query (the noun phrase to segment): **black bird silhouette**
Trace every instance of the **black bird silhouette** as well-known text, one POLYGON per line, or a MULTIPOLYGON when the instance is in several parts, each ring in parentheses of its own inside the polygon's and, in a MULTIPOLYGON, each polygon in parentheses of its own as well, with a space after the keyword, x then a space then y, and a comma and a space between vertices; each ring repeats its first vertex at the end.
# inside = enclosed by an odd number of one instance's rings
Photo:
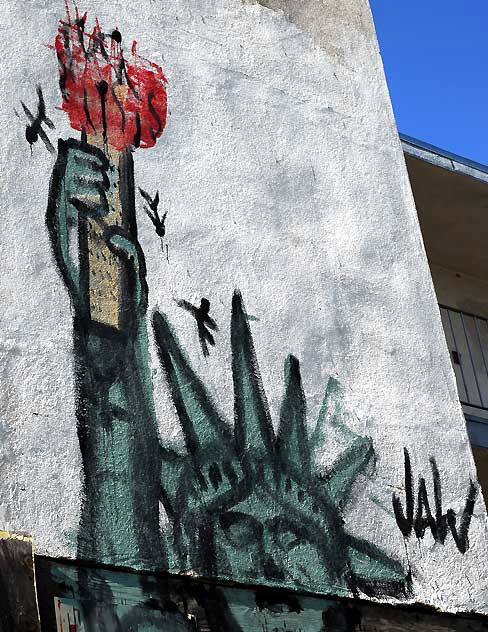
POLYGON ((164 235, 165 237, 166 228, 165 223, 168 211, 166 211, 161 218, 158 211, 158 207, 160 199, 159 196, 159 192, 157 191, 153 198, 145 191, 139 187, 139 192, 145 201, 144 209, 155 229, 156 233, 160 238, 161 248, 163 254, 166 254, 166 258, 169 264, 168 246, 166 243, 166 251, 165 253, 164 235))
POLYGON ((210 304, 209 300, 203 297, 201 299, 200 306, 197 307, 185 300, 176 300, 177 305, 190 313, 195 319, 197 324, 199 339, 203 355, 207 358, 209 355, 208 344, 215 347, 215 341, 213 335, 209 330, 218 331, 218 326, 214 319, 209 316, 210 304))
POLYGON ((158 207, 160 199, 158 190, 153 198, 145 191, 139 187, 139 191, 141 195, 147 203, 144 207, 146 213, 153 224, 157 235, 162 239, 165 235, 166 230, 165 227, 165 223, 167 215, 167 210, 161 218, 158 212, 158 207))
POLYGON ((41 87, 38 85, 36 88, 38 98, 37 113, 35 117, 32 113, 22 101, 21 102, 22 107, 30 123, 26 127, 25 135, 26 139, 31 146, 41 138, 48 150, 52 153, 56 153, 56 151, 42 127, 43 123, 50 129, 54 129, 54 123, 46 115, 46 111, 44 99, 41 87))

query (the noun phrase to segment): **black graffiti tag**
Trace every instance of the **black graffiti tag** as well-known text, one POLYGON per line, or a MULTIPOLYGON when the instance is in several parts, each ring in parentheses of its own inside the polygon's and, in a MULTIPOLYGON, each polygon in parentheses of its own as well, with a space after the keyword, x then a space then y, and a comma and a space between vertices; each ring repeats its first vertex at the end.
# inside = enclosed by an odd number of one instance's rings
POLYGON ((434 497, 434 510, 431 509, 425 478, 419 477, 417 496, 417 505, 415 509, 415 489, 409 451, 404 447, 405 489, 405 508, 397 494, 393 493, 392 502, 397 524, 404 537, 408 538, 413 531, 418 539, 423 539, 426 530, 430 528, 434 541, 444 545, 449 529, 459 551, 464 554, 469 548, 468 533, 478 491, 478 487, 471 479, 465 504, 458 527, 455 512, 449 508, 445 514, 442 508, 442 488, 439 471, 434 456, 429 459, 432 474, 434 497))

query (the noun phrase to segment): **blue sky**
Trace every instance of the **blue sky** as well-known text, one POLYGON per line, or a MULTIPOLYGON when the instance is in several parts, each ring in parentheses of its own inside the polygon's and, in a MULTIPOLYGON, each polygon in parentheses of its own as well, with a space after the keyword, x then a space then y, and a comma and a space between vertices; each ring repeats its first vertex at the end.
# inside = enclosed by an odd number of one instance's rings
POLYGON ((398 127, 401 132, 484 164, 488 164, 488 0, 470 0, 464 2, 449 0, 370 0, 398 127))

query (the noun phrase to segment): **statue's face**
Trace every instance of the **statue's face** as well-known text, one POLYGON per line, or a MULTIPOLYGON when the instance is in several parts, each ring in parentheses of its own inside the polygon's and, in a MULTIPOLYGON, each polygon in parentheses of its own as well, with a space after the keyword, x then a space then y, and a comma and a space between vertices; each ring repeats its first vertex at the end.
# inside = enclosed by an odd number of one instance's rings
MULTIPOLYGON (((337 589, 337 579, 325 564, 318 543, 310 533, 310 528, 306 526, 306 521, 297 516, 292 519, 279 513, 280 508, 276 506, 268 508, 269 517, 259 520, 249 514, 238 512, 229 512, 222 514, 215 529, 215 537, 217 545, 216 557, 223 562, 223 568, 227 565, 233 575, 250 579, 264 579, 268 581, 280 583, 286 580, 299 586, 312 586, 318 578, 323 582, 328 578, 332 585, 337 589)), ((314 528, 325 539, 327 535, 323 525, 315 524, 314 528)), ((253 504, 254 498, 249 500, 253 504)))

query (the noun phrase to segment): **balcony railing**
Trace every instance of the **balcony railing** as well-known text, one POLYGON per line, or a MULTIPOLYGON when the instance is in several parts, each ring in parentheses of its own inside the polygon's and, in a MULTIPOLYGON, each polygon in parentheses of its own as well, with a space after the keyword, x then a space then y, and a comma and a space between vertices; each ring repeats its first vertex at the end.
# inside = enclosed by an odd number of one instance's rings
POLYGON ((456 377, 459 396, 461 403, 467 406, 488 411, 488 319, 483 317, 440 305, 441 316, 452 363, 456 377))

